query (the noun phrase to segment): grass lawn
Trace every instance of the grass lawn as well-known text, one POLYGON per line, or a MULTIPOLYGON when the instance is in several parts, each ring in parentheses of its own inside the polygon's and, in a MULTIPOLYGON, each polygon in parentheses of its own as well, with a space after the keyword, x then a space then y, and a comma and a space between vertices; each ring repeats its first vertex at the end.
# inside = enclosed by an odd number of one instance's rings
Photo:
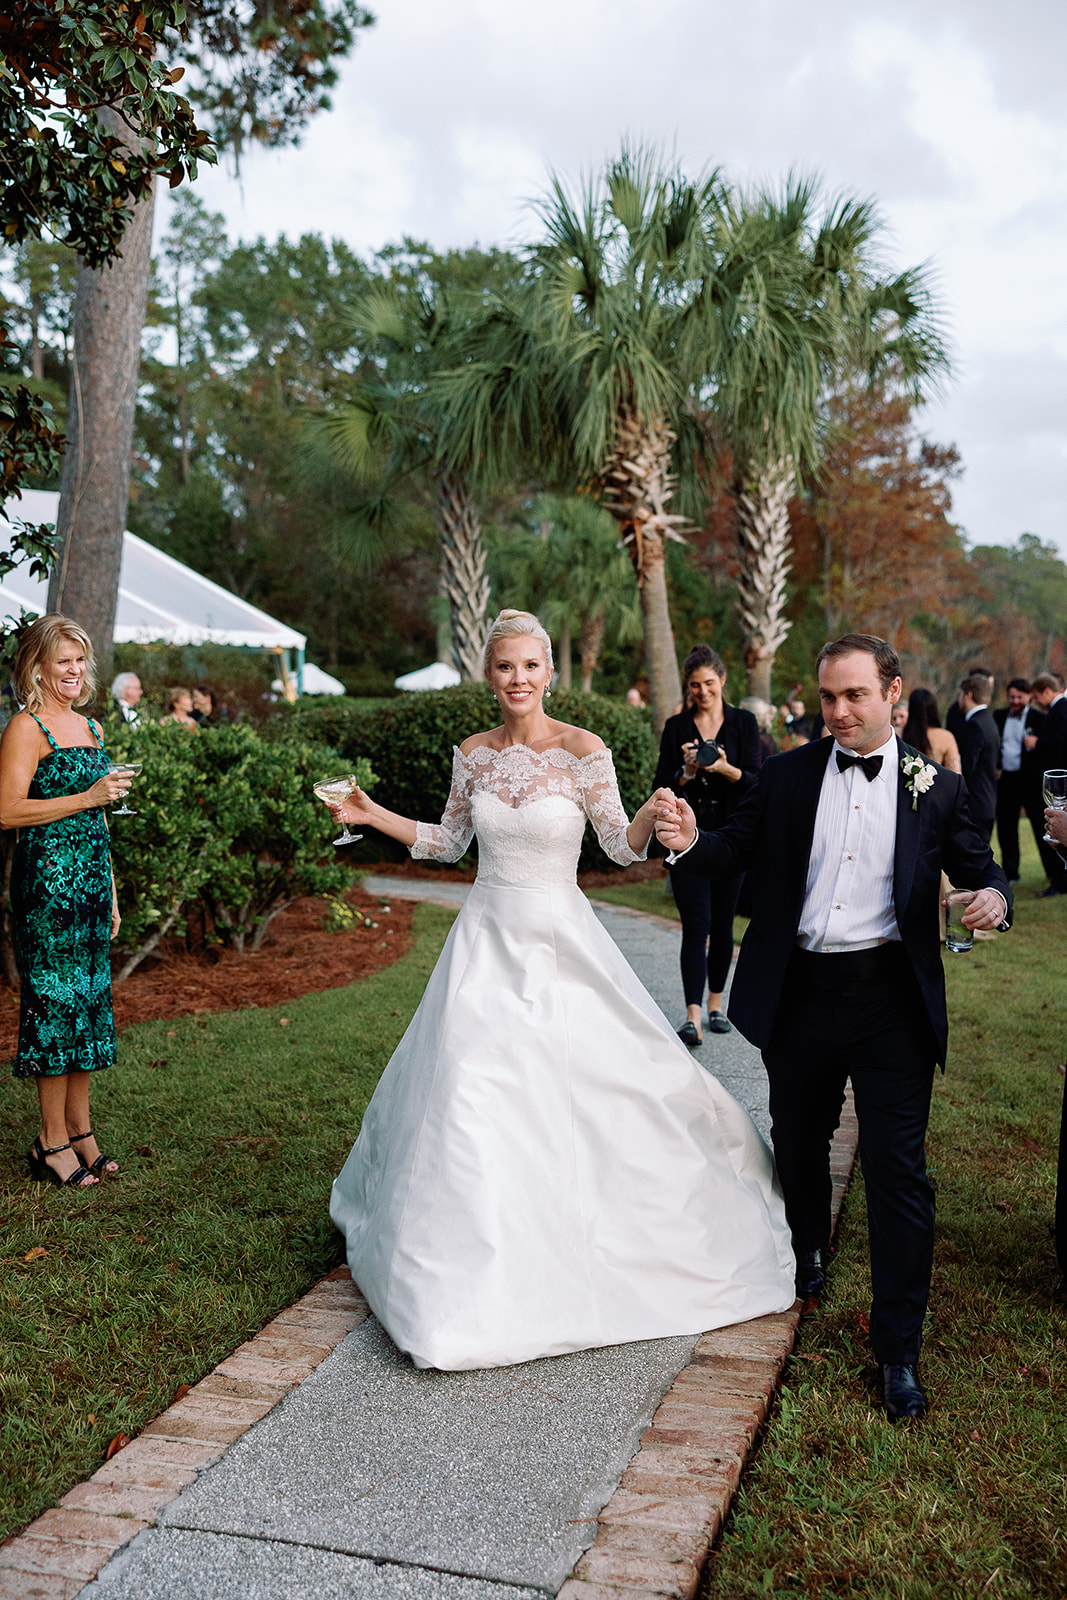
POLYGON ((590 898, 677 920, 679 916, 675 900, 665 874, 663 880, 655 879, 612 887, 597 888, 589 891, 590 898))
POLYGON ((846 1202, 830 1284, 817 1313, 805 1319, 775 1412, 709 1570, 702 1600, 812 1595, 887 1600, 955 1600, 959 1597, 1062 1597, 1067 1591, 1067 1300, 1055 1258, 1052 1234, 1056 1155, 1064 1079, 1056 1069, 1067 1053, 1067 900, 1035 901, 1044 882, 1031 841, 1011 934, 946 960, 951 1026, 948 1074, 936 1080, 928 1149, 938 1202, 937 1246, 922 1368, 933 1409, 923 1425, 894 1430, 873 1407, 866 1329, 869 1285, 863 1184, 855 1182, 846 1202))
POLYGON ((417 1003, 455 913, 426 904, 416 909, 415 945, 399 963, 353 986, 303 997, 277 1007, 144 1024, 122 1034, 117 1067, 97 1077, 92 1114, 103 1147, 121 1157, 126 1177, 83 1194, 29 1183, 23 1158, 39 1127, 34 1084, 3 1079, 0 1145, 2 1295, 0 1309, 0 1537, 33 1518, 100 1465, 110 1438, 138 1431, 169 1404, 178 1385, 195 1382, 340 1260, 340 1240, 327 1215, 329 1188, 358 1130, 362 1110, 417 1003))

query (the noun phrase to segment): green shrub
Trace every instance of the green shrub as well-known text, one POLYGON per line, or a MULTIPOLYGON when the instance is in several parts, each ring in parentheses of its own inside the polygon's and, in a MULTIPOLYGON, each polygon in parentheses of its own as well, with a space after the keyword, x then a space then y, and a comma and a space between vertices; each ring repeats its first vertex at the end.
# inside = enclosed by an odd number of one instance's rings
MULTIPOLYGON (((318 727, 349 764, 363 756, 378 776, 377 797, 391 810, 425 821, 436 821, 443 812, 450 788, 453 747, 475 732, 500 724, 499 709, 486 684, 467 683, 442 691, 410 693, 361 715, 335 706, 300 714, 299 724, 307 737, 318 727)), ((630 818, 650 793, 658 753, 650 714, 595 694, 554 689, 547 707, 554 718, 586 728, 599 735, 613 752, 623 803, 630 818)), ((580 860, 580 870, 602 870, 610 864, 589 828, 580 860)), ((375 835, 360 849, 364 860, 383 852, 383 836, 375 835)))
MULTIPOLYGON (((191 907, 198 901, 205 906, 220 937, 240 952, 248 942, 257 949, 272 919, 299 895, 339 893, 350 881, 350 871, 331 846, 337 828, 330 813, 313 795, 312 783, 345 765, 333 750, 291 737, 265 739, 247 724, 206 727, 195 733, 178 725, 144 723, 136 728, 113 723, 106 732, 110 758, 144 763, 130 795, 136 814, 111 818, 112 851, 122 919, 122 945, 132 953, 120 975, 125 977, 166 934, 184 932, 191 907)), ((352 763, 363 787, 373 788, 376 780, 368 763, 352 763)))

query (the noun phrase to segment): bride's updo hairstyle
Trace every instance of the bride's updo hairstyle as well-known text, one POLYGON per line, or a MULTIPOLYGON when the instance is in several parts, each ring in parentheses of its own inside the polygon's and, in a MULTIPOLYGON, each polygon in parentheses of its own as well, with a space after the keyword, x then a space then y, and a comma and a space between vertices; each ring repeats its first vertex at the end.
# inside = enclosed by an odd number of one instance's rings
POLYGON ((553 658, 551 641, 548 634, 536 616, 528 612, 511 609, 505 609, 500 612, 492 624, 487 639, 484 656, 484 666, 487 676, 491 670, 494 646, 499 640, 529 636, 534 637, 541 644, 549 673, 553 672, 553 658))

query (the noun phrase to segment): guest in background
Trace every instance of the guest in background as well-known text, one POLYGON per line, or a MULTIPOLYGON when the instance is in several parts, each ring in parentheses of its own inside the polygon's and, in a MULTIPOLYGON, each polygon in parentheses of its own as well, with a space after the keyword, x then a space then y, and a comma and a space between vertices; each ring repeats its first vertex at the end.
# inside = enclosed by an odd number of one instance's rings
MULTIPOLYGON (((951 732, 958 744, 966 716, 956 698, 948 705, 945 722, 946 729, 951 732)), ((994 674, 985 666, 973 666, 968 668, 965 677, 984 677, 987 681, 987 691, 985 703, 990 704, 994 696, 995 683, 994 674)))
MULTIPOLYGON (((762 762, 759 728, 752 712, 727 704, 724 695, 727 673, 720 655, 704 645, 697 645, 683 665, 684 709, 664 724, 654 788, 669 788, 687 799, 705 829, 717 828, 727 821, 754 780, 762 762), (708 763, 697 761, 703 742, 714 740, 719 748, 708 763)), ((691 1048, 701 1044, 701 1000, 707 983, 708 1029, 719 1034, 732 1031, 722 1009, 722 997, 732 960, 734 916, 741 884, 741 874, 715 880, 671 871, 671 884, 682 922, 681 969, 687 1016, 678 1036, 691 1048)))
POLYGON ((996 814, 999 749, 999 734, 988 705, 990 679, 984 674, 972 673, 961 682, 958 702, 964 717, 964 725, 958 740, 963 775, 967 786, 972 819, 988 843, 996 814))
MULTIPOLYGON (((1067 1279, 1067 1085, 1065 1085, 1065 1095, 1062 1103, 1057 1175, 1054 1230, 1057 1255, 1062 1273, 1067 1279)), ((1067 856, 1067 812, 1047 808, 1043 814, 1045 829, 1063 854, 1067 856)))
POLYGON ((892 709, 891 718, 891 726, 894 732, 903 738, 909 715, 909 702, 902 698, 892 709))
POLYGON ((918 687, 911 692, 907 702, 908 716, 902 736, 903 741, 933 761, 956 773, 961 773, 962 769, 957 741, 947 729, 943 729, 936 700, 931 691, 924 687, 918 687))
POLYGON ((775 716, 773 705, 759 697, 752 696, 740 701, 740 709, 750 712, 755 717, 759 730, 759 737, 763 762, 778 753, 778 745, 773 735, 773 727, 775 716))
MULTIPOLYGON (((1034 745, 1034 768, 1036 778, 1039 784, 1046 770, 1067 768, 1067 698, 1064 693, 1064 681, 1060 675, 1049 671, 1036 676, 1031 686, 1032 701, 1045 713, 1045 719, 1034 745)), ((1058 853, 1042 840, 1039 845, 1043 865, 1049 880, 1048 887, 1039 894, 1039 898, 1049 898, 1067 894, 1067 865, 1058 853)))
POLYGON ((137 709, 143 694, 142 684, 137 674, 132 672, 121 672, 112 681, 111 692, 115 708, 129 725, 137 725, 141 719, 137 709))
POLYGON ((791 698, 789 702, 783 709, 783 715, 786 734, 799 741, 810 741, 812 737, 812 723, 807 715, 804 701, 799 698, 791 698))
POLYGON ((207 684, 199 684, 191 690, 192 708, 191 716, 198 725, 202 725, 212 719, 214 711, 214 692, 207 684))
POLYGON ((192 693, 188 688, 174 687, 168 691, 164 706, 163 722, 173 722, 196 731, 199 725, 193 716, 193 702, 192 693))
POLYGON ((1020 868, 1019 826, 1020 810, 1026 810, 1040 852, 1043 832, 1040 775, 1037 766, 1036 748, 1044 713, 1030 703, 1031 684, 1024 678, 1013 678, 1007 686, 1007 706, 994 711, 993 715, 1000 737, 1000 775, 997 781, 996 827, 1002 865, 1010 883, 1018 883, 1020 868))
POLYGON ((629 688, 626 693, 625 700, 627 705, 636 708, 641 708, 645 707, 646 703, 642 696, 639 688, 635 685, 629 688))

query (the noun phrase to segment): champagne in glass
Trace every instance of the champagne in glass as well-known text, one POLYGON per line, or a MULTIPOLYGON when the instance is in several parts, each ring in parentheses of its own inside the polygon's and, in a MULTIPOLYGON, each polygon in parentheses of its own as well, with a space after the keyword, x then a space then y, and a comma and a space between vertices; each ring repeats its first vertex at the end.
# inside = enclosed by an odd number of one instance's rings
MULTIPOLYGON (((1067 769, 1050 769, 1043 774, 1043 795, 1046 808, 1057 810, 1067 810, 1067 769)), ((1043 841, 1051 845, 1056 843, 1046 831, 1043 841)))
MULTIPOLYGON (((141 773, 143 765, 141 762, 117 763, 112 762, 109 766, 109 775, 135 777, 141 773)), ((129 807, 124 798, 123 804, 113 809, 112 815, 130 815, 137 814, 135 809, 129 807)))
MULTIPOLYGON (((347 799, 357 786, 357 782, 353 773, 332 778, 326 778, 316 781, 313 787, 316 796, 329 806, 337 806, 347 799)), ((358 841, 363 835, 349 832, 347 821, 343 821, 343 834, 333 841, 335 847, 358 841)))

